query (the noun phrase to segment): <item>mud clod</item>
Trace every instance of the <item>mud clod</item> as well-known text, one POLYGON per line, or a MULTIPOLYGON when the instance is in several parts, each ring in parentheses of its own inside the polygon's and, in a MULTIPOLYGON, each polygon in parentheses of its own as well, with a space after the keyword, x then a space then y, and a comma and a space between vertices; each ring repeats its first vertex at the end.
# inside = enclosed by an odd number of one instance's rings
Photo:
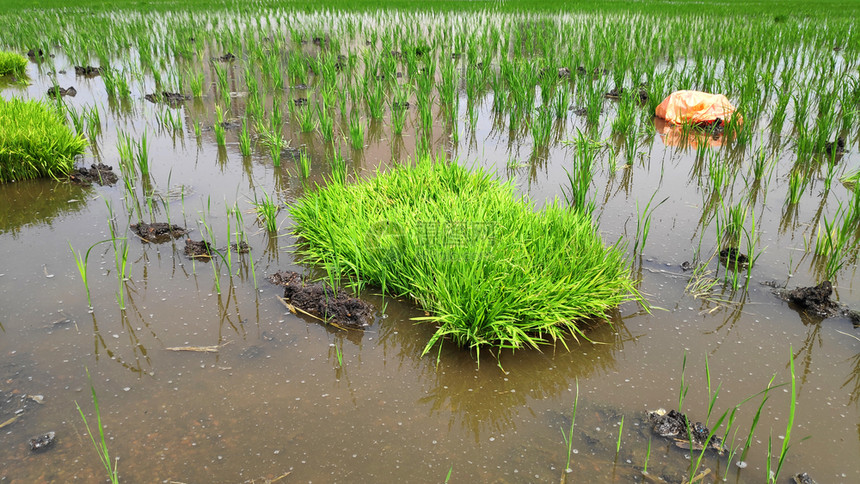
POLYGON ((184 251, 186 255, 192 258, 211 258, 211 255, 214 249, 211 245, 205 241, 194 241, 190 239, 186 239, 186 243, 184 251))
POLYGON ((616 100, 620 99, 624 91, 624 89, 625 88, 616 86, 616 87, 611 90, 605 94, 605 98, 612 99, 616 100))
POLYGON ((90 168, 83 167, 74 169, 69 174, 70 181, 86 186, 89 186, 94 183, 104 186, 111 186, 118 182, 118 177, 113 171, 111 166, 99 163, 97 164, 92 164, 90 168))
POLYGON ((322 282, 312 283, 307 283, 300 274, 290 271, 274 273, 269 279, 273 284, 284 286, 284 298, 297 308, 320 318, 331 324, 352 329, 362 329, 368 326, 374 310, 371 305, 357 298, 351 296, 345 291, 341 289, 335 290, 322 282))
POLYGON ((675 410, 667 412, 663 409, 659 409, 648 414, 649 420, 654 424, 653 431, 663 437, 671 438, 677 447, 684 449, 701 450, 707 447, 722 454, 725 449, 720 438, 713 435, 709 440, 710 430, 700 422, 691 425, 686 415, 675 410))
POLYGON ((828 156, 840 155, 845 153, 846 141, 845 137, 839 137, 834 141, 830 141, 826 142, 824 147, 825 153, 828 156))
POLYGON ((100 75, 101 71, 100 67, 86 66, 74 66, 75 72, 77 76, 94 77, 100 75))
POLYGON ((47 90, 47 95, 55 98, 63 96, 68 96, 72 97, 76 96, 77 92, 75 88, 70 86, 69 88, 64 88, 57 86, 53 86, 47 90))
POLYGON ((131 231, 148 243, 162 243, 183 236, 189 232, 185 228, 175 225, 170 225, 166 223, 155 223, 149 224, 141 222, 142 223, 130 225, 131 231))
POLYGON ((159 93, 146 94, 144 97, 146 100, 155 104, 164 103, 172 107, 178 106, 185 101, 191 99, 191 96, 185 95, 178 93, 163 91, 165 92, 159 93))
POLYGON ((41 451, 45 450, 53 445, 55 441, 56 436, 55 432, 52 431, 29 439, 29 445, 31 451, 41 451))
POLYGON ((728 247, 721 250, 719 254, 720 260, 725 266, 732 268, 736 267, 741 268, 746 266, 749 264, 749 260, 748 256, 740 252, 739 248, 733 247, 728 247))
POLYGON ((218 57, 214 59, 220 62, 231 62, 235 60, 236 56, 230 52, 228 52, 223 55, 219 57, 218 57))
POLYGON ((792 481, 797 484, 816 484, 816 482, 805 472, 799 473, 792 476, 792 481))
POLYGON ((840 307, 836 302, 829 300, 833 292, 832 285, 829 281, 825 281, 814 287, 799 287, 792 290, 779 290, 773 291, 777 296, 802 308, 823 317, 831 317, 840 313, 840 307))

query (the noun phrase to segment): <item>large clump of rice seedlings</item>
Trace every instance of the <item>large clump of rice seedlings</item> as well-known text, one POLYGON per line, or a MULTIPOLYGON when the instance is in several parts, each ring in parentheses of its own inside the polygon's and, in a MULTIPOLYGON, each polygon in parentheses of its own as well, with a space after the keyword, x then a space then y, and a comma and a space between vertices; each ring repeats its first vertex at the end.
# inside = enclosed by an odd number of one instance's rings
POLYGON ((27 59, 19 54, 10 52, 0 51, 0 76, 11 74, 18 76, 20 76, 24 74, 27 64, 27 59))
POLYGON ((64 175, 72 168, 75 156, 83 153, 87 142, 82 135, 77 135, 66 125, 64 116, 55 105, 41 101, 15 98, 8 100, 0 98, 0 148, 0 182, 4 182, 41 177, 56 177, 64 175))
POLYGON ((300 242, 297 252, 308 262, 325 265, 332 281, 342 277, 379 286, 386 294, 409 295, 431 315, 422 319, 439 327, 424 349, 424 354, 445 337, 478 351, 485 346, 504 348, 536 347, 540 344, 561 340, 568 331, 576 337, 586 337, 581 324, 588 319, 605 317, 610 310, 626 300, 641 300, 620 246, 605 247, 588 213, 553 202, 538 212, 530 200, 515 195, 513 184, 496 181, 483 169, 471 170, 455 164, 423 157, 412 166, 398 166, 389 172, 351 185, 332 183, 301 198, 290 208, 300 242))

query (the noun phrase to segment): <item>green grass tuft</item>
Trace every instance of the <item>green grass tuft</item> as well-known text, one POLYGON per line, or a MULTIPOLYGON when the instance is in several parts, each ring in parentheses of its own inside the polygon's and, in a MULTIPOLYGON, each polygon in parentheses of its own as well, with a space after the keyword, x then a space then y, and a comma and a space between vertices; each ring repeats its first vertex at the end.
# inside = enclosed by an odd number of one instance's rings
POLYGON ((0 51, 0 76, 11 74, 17 76, 22 76, 25 72, 27 64, 27 59, 23 56, 19 54, 10 52, 0 51))
POLYGON ((57 177, 66 175, 73 166, 75 156, 83 153, 87 143, 83 135, 77 135, 66 125, 64 117, 53 104, 42 101, 13 98, 8 100, 0 98, 0 143, 0 182, 5 182, 42 177, 57 177))
POLYGON ((333 183, 299 199, 290 209, 301 241, 297 251, 307 262, 325 265, 331 276, 372 283, 387 293, 412 296, 431 316, 417 319, 438 325, 438 329, 424 349, 425 354, 444 337, 479 351, 485 345, 504 348, 533 347, 560 339, 568 332, 585 338, 580 322, 602 316, 625 300, 641 300, 620 246, 605 247, 588 215, 555 202, 536 212, 531 201, 516 196, 512 184, 499 182, 482 169, 470 170, 453 163, 422 157, 413 166, 403 165, 372 179, 349 185, 333 183))

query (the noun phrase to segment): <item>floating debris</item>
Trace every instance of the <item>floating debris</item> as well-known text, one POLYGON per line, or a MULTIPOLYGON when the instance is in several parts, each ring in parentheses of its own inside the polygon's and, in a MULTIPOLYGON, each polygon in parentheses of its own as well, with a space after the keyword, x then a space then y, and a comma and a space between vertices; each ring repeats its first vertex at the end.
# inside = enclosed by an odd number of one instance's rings
POLYGON ((220 345, 200 346, 191 346, 169 347, 164 349, 168 351, 183 352, 191 352, 214 353, 218 353, 221 347, 225 346, 229 343, 227 342, 220 345))

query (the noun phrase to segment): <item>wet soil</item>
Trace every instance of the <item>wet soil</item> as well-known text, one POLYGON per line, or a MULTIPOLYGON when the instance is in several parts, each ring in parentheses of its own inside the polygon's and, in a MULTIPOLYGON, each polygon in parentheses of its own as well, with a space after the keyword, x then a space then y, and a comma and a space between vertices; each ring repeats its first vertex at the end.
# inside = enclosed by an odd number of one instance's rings
POLYGON ((172 225, 165 223, 155 223, 149 224, 141 222, 142 223, 130 225, 132 232, 145 241, 152 243, 163 243, 185 235, 189 232, 184 228, 177 225, 172 225))
POLYGON ((191 99, 191 96, 185 95, 178 93, 163 91, 165 92, 148 94, 144 96, 146 100, 154 104, 163 103, 173 107, 179 106, 184 101, 191 99))
POLYGON ((113 171, 111 167, 98 162, 98 164, 92 164, 90 168, 83 167, 74 169, 69 175, 70 181, 85 186, 89 186, 95 183, 104 186, 111 186, 118 182, 118 177, 113 171))
POLYGON ((208 259, 212 257, 213 247, 205 241, 194 241, 190 239, 186 239, 184 253, 191 258, 201 258, 208 259))
POLYGON ((76 96, 77 92, 75 88, 71 86, 68 88, 64 88, 57 86, 53 86, 47 90, 47 95, 54 98, 64 96, 68 96, 72 97, 76 96))
POLYGON ((349 329, 362 329, 368 326, 373 315, 374 309, 370 304, 352 296, 342 289, 335 290, 323 282, 307 283, 299 273, 288 271, 274 273, 269 279, 273 284, 285 286, 284 298, 297 308, 320 318, 331 324, 349 329))
POLYGON ((81 76, 90 78, 98 76, 101 74, 101 68, 92 66, 74 66, 75 74, 81 76))
POLYGON ((236 56, 230 52, 228 52, 223 55, 219 57, 217 57, 214 59, 220 62, 231 62, 235 60, 236 56))
POLYGON ((722 454, 724 450, 721 439, 714 434, 709 440, 710 430, 700 422, 691 425, 686 415, 675 410, 667 412, 662 408, 649 413, 649 421, 653 423, 653 431, 663 437, 671 438, 677 447, 685 449, 701 450, 707 447, 722 454))

